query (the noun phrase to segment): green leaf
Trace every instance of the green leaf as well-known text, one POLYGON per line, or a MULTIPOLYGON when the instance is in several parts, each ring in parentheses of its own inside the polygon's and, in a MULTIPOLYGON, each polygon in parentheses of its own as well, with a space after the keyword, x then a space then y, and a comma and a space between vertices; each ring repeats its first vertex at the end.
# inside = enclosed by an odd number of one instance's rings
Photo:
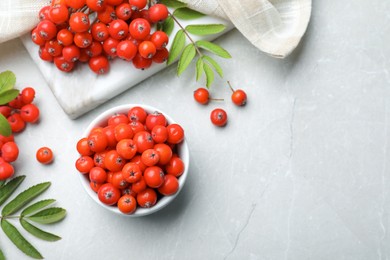
POLYGON ((11 223, 4 219, 1 220, 1 225, 2 229, 7 236, 16 246, 18 248, 27 255, 33 257, 31 258, 39 259, 43 259, 42 255, 33 247, 11 223))
POLYGON ((26 217, 32 221, 43 224, 49 224, 57 222, 63 219, 66 215, 66 210, 62 208, 54 207, 46 209, 45 209, 31 216, 26 217))
POLYGON ((159 2, 167 6, 168 7, 175 8, 173 9, 185 7, 186 5, 186 4, 176 0, 162 0, 159 2))
POLYGON ((16 77, 14 73, 10 71, 5 71, 0 73, 0 92, 8 90, 13 89, 16 82, 16 77))
POLYGON ((205 70, 206 78, 206 86, 209 88, 212 84, 214 80, 214 73, 210 66, 206 63, 204 63, 203 66, 204 72, 205 70))
POLYGON ((184 32, 181 28, 176 34, 172 43, 169 53, 170 53, 167 61, 167 65, 168 65, 174 62, 178 56, 179 56, 183 49, 185 44, 185 37, 184 32))
POLYGON ((199 25, 189 25, 184 28, 190 33, 196 35, 205 35, 216 34, 222 32, 226 27, 225 25, 221 24, 203 24, 199 25))
POLYGON ((25 178, 25 176, 21 175, 23 176, 18 176, 14 178, 7 182, 4 186, 0 188, 0 205, 2 205, 12 194, 23 181, 25 178))
POLYGON ((196 81, 200 81, 199 80, 202 75, 204 71, 203 66, 203 62, 202 58, 200 58, 197 60, 196 67, 196 81))
POLYGON ((204 16, 204 14, 186 7, 182 7, 184 8, 179 8, 174 11, 173 14, 176 17, 183 20, 190 20, 199 18, 204 16))
POLYGON ((223 76, 223 71, 219 64, 213 59, 210 56, 204 55, 203 58, 205 60, 214 67, 215 71, 216 71, 222 79, 223 76))
POLYGON ((174 21, 172 17, 170 16, 166 19, 165 20, 162 25, 162 29, 168 36, 171 35, 172 32, 174 28, 174 21))
POLYGON ((187 68, 195 56, 196 54, 196 52, 194 44, 190 43, 192 44, 188 44, 184 49, 179 61, 177 69, 177 75, 180 76, 187 68))
POLYGON ((33 186, 22 192, 18 195, 10 202, 6 205, 4 207, 2 211, 2 216, 7 216, 15 212, 21 208, 25 205, 43 192, 49 187, 51 183, 49 182, 45 182, 33 186))
POLYGON ((21 212, 21 216, 24 216, 29 215, 36 212, 41 209, 55 202, 55 200, 53 199, 45 199, 47 200, 42 200, 35 203, 26 208, 21 212))
POLYGON ((12 130, 8 121, 1 113, 0 115, 0 134, 4 136, 10 136, 12 134, 12 130))
POLYGON ((20 223, 25 230, 36 237, 47 241, 57 241, 61 239, 62 238, 54 234, 44 231, 33 225, 24 219, 22 218, 20 218, 20 223))
POLYGON ((225 49, 218 45, 214 43, 208 41, 202 40, 200 40, 196 42, 196 44, 197 46, 203 49, 211 52, 223 58, 231 58, 231 56, 228 51, 225 50, 225 49))
POLYGON ((0 250, 0 260, 6 260, 6 259, 1 249, 0 250))
POLYGON ((1 90, 0 93, 0 105, 2 105, 6 104, 14 99, 18 96, 19 92, 19 90, 15 89, 10 89, 8 90, 1 90))

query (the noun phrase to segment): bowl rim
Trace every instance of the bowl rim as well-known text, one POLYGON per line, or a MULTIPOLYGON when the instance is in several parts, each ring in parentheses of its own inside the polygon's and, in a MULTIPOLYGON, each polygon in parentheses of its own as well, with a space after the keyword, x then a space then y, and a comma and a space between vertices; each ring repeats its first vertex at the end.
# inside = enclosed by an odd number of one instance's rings
MULTIPOLYGON (((166 206, 175 199, 183 187, 188 175, 189 163, 189 150, 187 142, 185 137, 183 141, 179 145, 178 143, 180 157, 183 161, 185 166, 183 174, 178 178, 179 184, 179 189, 175 194, 161 197, 153 207, 149 208, 145 208, 137 207, 136 211, 131 214, 127 214, 123 213, 115 206, 106 205, 99 200, 96 192, 93 191, 90 187, 90 183, 88 180, 88 174, 83 174, 78 171, 79 178, 82 185, 89 196, 98 204, 104 208, 110 211, 123 216, 132 217, 136 217, 145 216, 156 212, 160 210, 166 206)), ((160 109, 156 108, 152 106, 148 105, 133 103, 125 104, 112 107, 96 116, 88 125, 82 134, 82 138, 87 136, 94 127, 99 126, 103 126, 107 121, 109 117, 116 113, 127 113, 130 108, 138 106, 144 108, 147 113, 152 113, 157 111, 163 114, 166 118, 169 124, 177 123, 172 117, 160 109)))

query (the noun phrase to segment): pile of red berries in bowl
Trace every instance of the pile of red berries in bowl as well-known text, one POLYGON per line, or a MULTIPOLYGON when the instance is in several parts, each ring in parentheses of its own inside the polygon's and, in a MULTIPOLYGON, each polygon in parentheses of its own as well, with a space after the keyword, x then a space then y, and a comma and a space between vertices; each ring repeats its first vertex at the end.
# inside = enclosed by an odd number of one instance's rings
POLYGON ((43 7, 39 13, 40 22, 31 32, 32 41, 39 46, 39 55, 42 60, 54 63, 59 70, 66 72, 72 71, 78 63, 88 63, 91 70, 98 74, 108 73, 110 66, 109 61, 117 57, 123 60, 131 62, 137 69, 145 69, 151 66, 153 62, 162 64, 168 57, 169 53, 166 47, 169 39, 167 34, 162 31, 153 31, 153 26, 167 18, 169 13, 167 7, 163 4, 148 5, 146 0, 53 0, 50 5, 43 7))
POLYGON ((92 199, 105 208, 116 213, 129 216, 141 216, 153 213, 168 205, 177 195, 184 185, 188 173, 189 159, 189 152, 182 127, 166 114, 150 106, 132 104, 115 107, 104 112, 95 118, 84 131, 83 136, 77 143, 77 150, 80 155, 75 164, 76 168, 80 173, 81 183, 92 199))

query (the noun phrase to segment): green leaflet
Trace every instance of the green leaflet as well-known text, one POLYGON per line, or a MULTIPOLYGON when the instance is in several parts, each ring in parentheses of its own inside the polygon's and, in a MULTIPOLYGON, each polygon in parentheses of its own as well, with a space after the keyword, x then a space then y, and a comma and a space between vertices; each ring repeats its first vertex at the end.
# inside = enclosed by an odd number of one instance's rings
POLYGON ((184 72, 195 56, 196 52, 194 44, 190 43, 192 44, 188 44, 184 49, 179 61, 177 69, 177 75, 179 76, 184 72))
POLYGON ((2 217, 7 216, 15 212, 21 208, 36 197, 47 189, 51 184, 50 182, 45 182, 33 186, 22 192, 6 205, 4 207, 2 211, 2 217))
POLYGON ((32 221, 43 224, 49 224, 57 222, 63 219, 66 215, 66 210, 62 208, 54 207, 50 208, 48 208, 41 211, 33 215, 26 217, 32 221))
POLYGON ((0 105, 4 105, 11 101, 17 97, 19 93, 19 90, 15 89, 10 89, 6 90, 1 90, 0 93, 0 105))
POLYGON ((7 119, 1 114, 0 115, 0 134, 4 136, 10 136, 12 134, 12 130, 7 119))
POLYGON ((210 66, 206 63, 204 63, 203 66, 204 72, 205 70, 206 80, 206 86, 209 88, 213 82, 214 80, 214 73, 210 66))
POLYGON ((10 71, 5 71, 0 73, 0 92, 2 92, 8 90, 13 89, 16 82, 16 77, 14 73, 10 71))
POLYGON ((204 72, 203 67, 203 62, 202 58, 199 58, 196 63, 196 81, 200 81, 199 80, 203 73, 204 72))
POLYGON ((23 181, 25 178, 25 176, 19 176, 17 177, 16 177, 7 182, 5 185, 0 188, 0 205, 2 205, 11 195, 23 181))
POLYGON ((38 228, 22 218, 20 218, 20 223, 25 230, 36 237, 47 241, 57 241, 61 239, 61 237, 51 233, 49 233, 38 228))
POLYGON ((53 199, 45 199, 47 200, 42 200, 37 202, 33 204, 28 207, 27 207, 21 212, 21 216, 24 216, 29 215, 36 212, 41 209, 55 202, 55 200, 53 199))
POLYGON ((179 8, 174 11, 173 14, 176 17, 183 20, 190 20, 199 18, 204 16, 205 15, 199 12, 186 7, 182 7, 184 8, 179 8))
POLYGON ((42 255, 31 245, 11 223, 4 219, 1 220, 1 225, 2 229, 7 236, 17 247, 18 248, 27 255, 32 257, 36 259, 43 259, 42 255))
POLYGON ((211 52, 223 58, 231 58, 231 56, 228 51, 216 44, 208 41, 202 40, 200 40, 196 42, 196 44, 197 46, 203 49, 211 52))
POLYGON ((223 76, 223 71, 219 64, 213 59, 209 56, 204 55, 203 58, 205 60, 214 67, 215 70, 222 79, 223 76))
POLYGON ((183 30, 181 28, 176 34, 172 43, 169 53, 170 53, 167 61, 167 65, 168 65, 174 62, 178 56, 179 56, 183 49, 185 44, 185 35, 183 30))
POLYGON ((186 4, 176 0, 162 0, 159 2, 167 6, 168 7, 175 8, 173 9, 185 7, 186 5, 186 4))
POLYGON ((170 16, 166 19, 165 20, 162 25, 162 29, 168 36, 171 35, 172 32, 174 28, 174 21, 172 17, 173 16, 170 16))
POLYGON ((221 24, 204 24, 200 25, 189 25, 184 28, 190 33, 196 35, 205 35, 216 34, 222 32, 226 27, 225 25, 221 24))

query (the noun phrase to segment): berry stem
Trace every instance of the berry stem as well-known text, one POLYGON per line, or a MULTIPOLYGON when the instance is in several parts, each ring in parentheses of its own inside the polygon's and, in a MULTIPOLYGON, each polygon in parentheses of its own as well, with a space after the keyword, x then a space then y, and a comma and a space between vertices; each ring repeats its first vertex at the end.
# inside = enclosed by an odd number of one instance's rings
POLYGON ((224 101, 224 99, 220 98, 209 98, 209 100, 216 101, 224 101))
POLYGON ((227 81, 228 85, 232 92, 234 92, 234 90, 230 83, 230 81, 227 81))
POLYGON ((203 55, 198 47, 192 38, 187 31, 176 18, 171 12, 168 12, 177 25, 182 29, 186 36, 191 42, 194 46, 196 50, 196 51, 201 58, 203 55))

